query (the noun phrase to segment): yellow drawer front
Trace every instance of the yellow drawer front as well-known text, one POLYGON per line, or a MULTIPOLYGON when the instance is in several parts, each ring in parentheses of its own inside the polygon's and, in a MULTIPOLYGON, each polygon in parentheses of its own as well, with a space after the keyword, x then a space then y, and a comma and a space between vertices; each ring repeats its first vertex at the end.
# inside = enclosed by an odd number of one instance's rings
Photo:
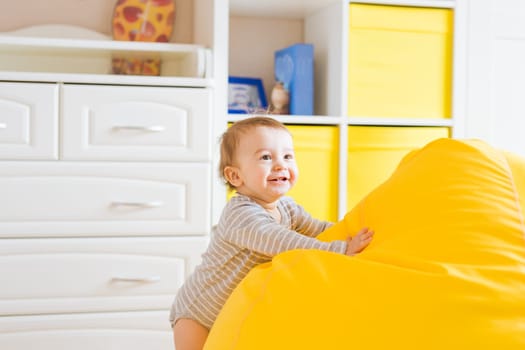
POLYGON ((294 199, 316 218, 331 221, 336 221, 338 216, 338 150, 339 136, 337 127, 331 126, 288 126, 293 136, 296 155, 296 159, 299 169, 299 179, 296 185, 288 194, 294 199))
POLYGON ((351 126, 348 130, 348 169, 347 210, 351 209, 365 196, 389 177, 402 159, 410 151, 421 147, 435 139, 449 137, 449 129, 445 127, 384 127, 362 126, 351 126))
POLYGON ((424 118, 450 118, 451 112, 453 11, 449 9, 428 8, 401 6, 387 6, 360 4, 350 4, 348 102, 348 114, 355 117, 424 118))

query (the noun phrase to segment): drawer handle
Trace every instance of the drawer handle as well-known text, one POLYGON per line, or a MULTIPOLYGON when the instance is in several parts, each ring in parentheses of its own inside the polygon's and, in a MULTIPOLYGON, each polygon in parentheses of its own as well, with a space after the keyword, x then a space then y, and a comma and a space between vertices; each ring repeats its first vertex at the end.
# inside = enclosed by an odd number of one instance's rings
POLYGON ((144 202, 137 202, 117 201, 113 201, 110 206, 121 207, 125 207, 146 208, 157 208, 161 207, 165 204, 164 203, 160 201, 144 202))
POLYGON ((5 123, 0 123, 0 129, 6 129, 7 128, 7 124, 5 123))
POLYGON ((120 276, 116 276, 112 278, 113 283, 114 282, 122 282, 143 283, 153 283, 160 282, 161 279, 160 276, 140 277, 132 277, 120 276))
POLYGON ((161 132, 165 130, 166 129, 163 125, 143 126, 122 125, 120 126, 113 126, 113 130, 117 131, 126 130, 138 131, 153 132, 161 132))

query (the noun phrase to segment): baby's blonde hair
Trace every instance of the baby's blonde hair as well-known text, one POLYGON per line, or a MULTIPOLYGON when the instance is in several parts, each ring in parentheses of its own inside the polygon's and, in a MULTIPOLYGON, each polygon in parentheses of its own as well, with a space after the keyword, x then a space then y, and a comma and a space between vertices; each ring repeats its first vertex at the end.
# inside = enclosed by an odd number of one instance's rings
POLYGON ((236 122, 223 133, 220 140, 220 152, 219 175, 230 189, 236 189, 226 179, 224 176, 224 171, 227 166, 233 166, 234 164, 236 151, 242 136, 247 134, 250 131, 257 127, 265 127, 284 130, 289 132, 285 125, 273 118, 264 116, 254 116, 236 122))

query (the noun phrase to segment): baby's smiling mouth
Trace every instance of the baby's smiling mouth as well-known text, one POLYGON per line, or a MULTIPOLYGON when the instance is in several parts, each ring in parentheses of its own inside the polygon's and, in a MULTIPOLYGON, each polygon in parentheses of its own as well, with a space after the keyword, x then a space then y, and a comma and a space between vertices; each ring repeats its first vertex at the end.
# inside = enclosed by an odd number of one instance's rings
POLYGON ((288 177, 284 176, 277 176, 279 177, 270 178, 269 181, 276 182, 283 182, 288 181, 288 177))

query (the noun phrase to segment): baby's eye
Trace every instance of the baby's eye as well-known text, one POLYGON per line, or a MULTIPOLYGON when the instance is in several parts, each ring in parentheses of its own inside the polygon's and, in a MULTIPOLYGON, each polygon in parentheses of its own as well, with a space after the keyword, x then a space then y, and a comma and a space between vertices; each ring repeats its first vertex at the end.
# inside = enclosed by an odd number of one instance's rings
POLYGON ((262 155, 261 158, 261 160, 271 160, 271 156, 268 154, 264 155, 262 155))
POLYGON ((287 154, 283 157, 287 160, 291 160, 294 159, 294 155, 292 154, 287 154))

